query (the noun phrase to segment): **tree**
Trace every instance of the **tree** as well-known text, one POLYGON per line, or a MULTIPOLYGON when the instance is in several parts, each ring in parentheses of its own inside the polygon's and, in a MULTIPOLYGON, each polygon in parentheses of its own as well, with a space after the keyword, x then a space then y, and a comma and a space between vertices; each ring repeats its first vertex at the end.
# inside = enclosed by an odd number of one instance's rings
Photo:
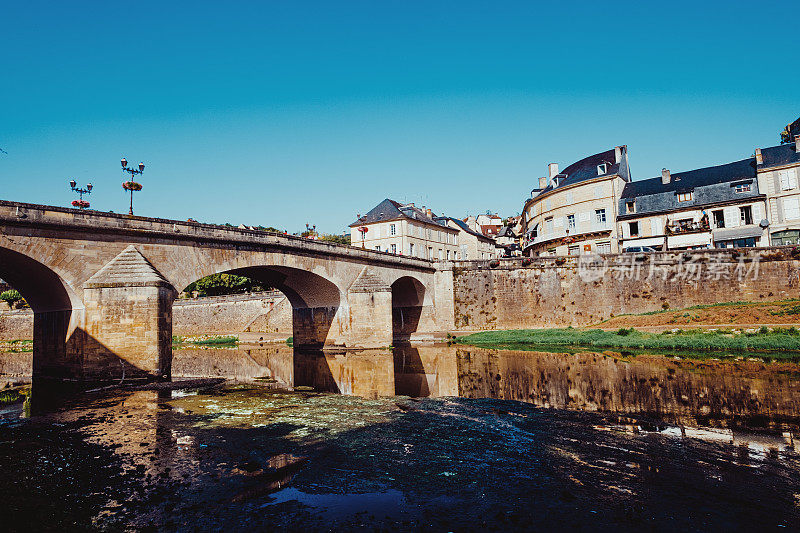
POLYGON ((326 234, 321 236, 320 235, 320 240, 341 244, 346 245, 351 245, 351 235, 344 235, 326 234))
POLYGON ((17 290, 12 289, 0 293, 0 300, 5 301, 12 309, 16 307, 17 308, 27 307, 27 303, 21 295, 17 290))
POLYGON ((184 292, 191 293, 197 292, 199 296, 212 296, 243 293, 267 290, 269 287, 264 286, 261 282, 246 277, 223 273, 218 273, 200 279, 187 286, 184 292))

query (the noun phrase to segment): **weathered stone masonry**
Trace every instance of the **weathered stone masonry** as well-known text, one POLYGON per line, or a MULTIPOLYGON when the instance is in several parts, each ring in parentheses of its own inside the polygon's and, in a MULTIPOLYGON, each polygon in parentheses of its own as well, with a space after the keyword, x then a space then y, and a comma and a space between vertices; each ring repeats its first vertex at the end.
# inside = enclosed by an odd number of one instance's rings
POLYGON ((487 329, 515 329, 590 325, 620 314, 639 313, 704 304, 734 301, 768 301, 799 297, 800 262, 792 257, 788 249, 775 248, 756 250, 715 250, 687 253, 661 253, 636 256, 629 254, 603 256, 606 261, 592 270, 584 264, 584 276, 580 276, 579 259, 575 257, 557 257, 504 261, 492 268, 489 262, 460 262, 453 268, 455 329, 466 330, 487 329), (755 254, 760 254, 760 260, 754 262, 755 254))

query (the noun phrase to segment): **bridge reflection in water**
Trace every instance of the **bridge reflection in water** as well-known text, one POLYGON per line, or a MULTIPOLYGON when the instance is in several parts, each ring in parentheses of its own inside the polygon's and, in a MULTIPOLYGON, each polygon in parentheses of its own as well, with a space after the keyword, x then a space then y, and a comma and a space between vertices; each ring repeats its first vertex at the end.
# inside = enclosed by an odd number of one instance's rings
POLYGON ((189 377, 219 376, 242 380, 272 381, 286 387, 310 387, 317 391, 372 397, 383 396, 495 398, 529 403, 545 408, 608 412, 622 416, 619 429, 636 430, 643 422, 632 425, 625 422, 624 416, 634 416, 673 426, 662 431, 691 432, 691 427, 706 427, 716 430, 704 435, 710 439, 733 441, 736 434, 766 430, 794 447, 793 434, 800 426, 800 369, 797 365, 754 361, 696 361, 644 355, 624 359, 596 353, 560 353, 493 350, 461 346, 400 346, 391 350, 365 350, 334 353, 292 351, 288 346, 278 345, 230 350, 179 350, 175 352, 174 369, 176 376, 189 377))

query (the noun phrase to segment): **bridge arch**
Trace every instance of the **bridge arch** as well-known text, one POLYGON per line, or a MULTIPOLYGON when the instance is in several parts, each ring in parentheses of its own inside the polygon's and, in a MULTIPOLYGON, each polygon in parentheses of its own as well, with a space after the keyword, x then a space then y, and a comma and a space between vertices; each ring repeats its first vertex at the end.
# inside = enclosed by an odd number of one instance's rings
POLYGON ((394 342, 408 342, 413 334, 418 331, 423 314, 426 298, 431 299, 424 284, 413 276, 401 276, 391 284, 392 302, 392 333, 394 342))
POLYGON ((295 345, 301 348, 320 348, 325 344, 335 323, 335 318, 343 302, 342 292, 336 284, 322 276, 307 270, 281 265, 257 265, 237 268, 215 272, 212 274, 229 274, 246 277, 259 282, 265 286, 276 289, 282 293, 291 304, 292 326, 292 335, 295 345))
POLYGON ((80 378, 79 365, 74 364, 76 346, 81 344, 80 335, 76 332, 83 306, 82 301, 71 287, 53 270, 46 265, 29 256, 5 247, 0 247, 0 277, 19 292, 34 312, 33 343, 33 362, 32 375, 35 377, 80 378))

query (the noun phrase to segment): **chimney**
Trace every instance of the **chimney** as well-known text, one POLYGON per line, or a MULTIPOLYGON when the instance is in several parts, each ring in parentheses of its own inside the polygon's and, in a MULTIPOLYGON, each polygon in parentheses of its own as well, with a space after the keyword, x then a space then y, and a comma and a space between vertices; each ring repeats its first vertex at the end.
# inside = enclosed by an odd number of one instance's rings
POLYGON ((796 153, 800 153, 800 135, 796 135, 798 136, 795 136, 795 149, 796 153))
POLYGON ((551 181, 559 172, 558 164, 556 163, 550 163, 548 166, 548 176, 551 181))
POLYGON ((662 176, 661 180, 662 184, 669 184, 671 181, 671 174, 669 170, 663 167, 662 172, 662 176))
POLYGON ((425 212, 427 217, 430 218, 434 217, 433 216, 432 210, 428 208, 426 208, 425 212))
POLYGON ((755 156, 757 164, 758 165, 762 165, 763 163, 763 156, 760 148, 756 148, 755 152, 755 156))
POLYGON ((615 163, 618 164, 620 163, 622 159, 622 155, 624 148, 624 146, 616 146, 615 149, 615 163))
POLYGON ((542 189, 546 188, 547 184, 547 178, 545 177, 540 177, 539 180, 539 189, 542 189))

